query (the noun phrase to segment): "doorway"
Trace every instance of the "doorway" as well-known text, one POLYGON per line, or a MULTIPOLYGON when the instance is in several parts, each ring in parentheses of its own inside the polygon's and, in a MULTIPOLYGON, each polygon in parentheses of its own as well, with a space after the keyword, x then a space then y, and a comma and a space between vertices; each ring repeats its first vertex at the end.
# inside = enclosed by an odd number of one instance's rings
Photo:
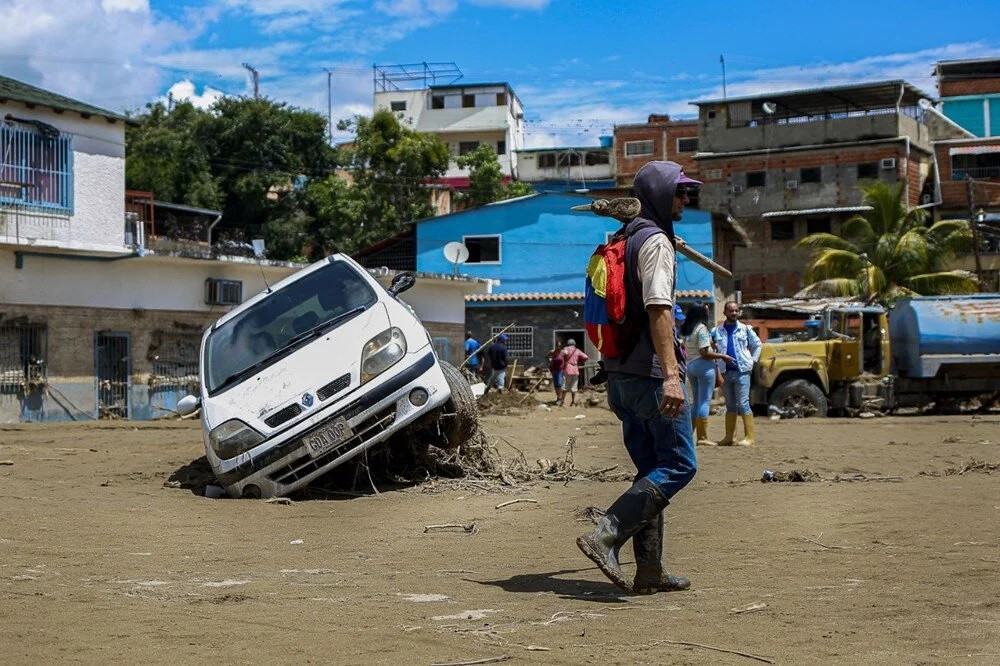
POLYGON ((105 419, 131 418, 131 407, 129 399, 131 384, 130 334, 121 332, 97 332, 95 336, 95 389, 98 418, 105 419))

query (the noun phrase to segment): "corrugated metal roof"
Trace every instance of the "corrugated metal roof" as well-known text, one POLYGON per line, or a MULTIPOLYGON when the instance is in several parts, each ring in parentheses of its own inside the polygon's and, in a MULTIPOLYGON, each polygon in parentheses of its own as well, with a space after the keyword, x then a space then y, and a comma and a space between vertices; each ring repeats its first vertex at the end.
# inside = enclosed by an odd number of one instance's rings
POLYGON ((125 116, 67 97, 0 75, 0 101, 8 100, 48 107, 58 111, 63 110, 74 111, 83 114, 100 116, 108 119, 126 121, 125 116))
POLYGON ((761 215, 762 218, 768 218, 820 214, 828 214, 842 212, 864 212, 872 210, 871 206, 861 205, 863 206, 850 206, 836 207, 818 208, 795 210, 774 211, 766 212, 761 215))
POLYGON ((806 115, 825 112, 831 105, 838 106, 848 105, 863 109, 894 107, 899 99, 899 93, 901 86, 904 92, 903 98, 899 102, 901 106, 915 106, 920 98, 934 99, 904 80, 891 80, 872 82, 755 94, 750 96, 699 100, 690 103, 696 106, 722 104, 729 104, 737 102, 755 102, 770 101, 779 105, 779 113, 783 113, 781 107, 786 107, 795 111, 795 115, 806 115))
MULTIPOLYGON (((487 294, 474 294, 466 296, 466 302, 500 302, 523 301, 559 301, 564 300, 583 301, 585 292, 578 291, 576 292, 553 292, 549 293, 535 292, 487 294)), ((710 299, 714 296, 709 290, 678 290, 675 297, 687 299, 698 298, 710 299)))

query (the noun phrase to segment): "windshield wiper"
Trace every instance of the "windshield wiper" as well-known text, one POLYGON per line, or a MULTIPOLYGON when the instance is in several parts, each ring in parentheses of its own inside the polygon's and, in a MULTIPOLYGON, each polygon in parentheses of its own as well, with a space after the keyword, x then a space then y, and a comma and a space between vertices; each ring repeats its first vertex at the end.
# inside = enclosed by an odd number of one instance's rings
POLYGON ((358 306, 353 309, 340 314, 297 335, 292 338, 284 345, 283 349, 289 348, 306 339, 319 336, 335 324, 359 313, 365 310, 367 306, 358 306))

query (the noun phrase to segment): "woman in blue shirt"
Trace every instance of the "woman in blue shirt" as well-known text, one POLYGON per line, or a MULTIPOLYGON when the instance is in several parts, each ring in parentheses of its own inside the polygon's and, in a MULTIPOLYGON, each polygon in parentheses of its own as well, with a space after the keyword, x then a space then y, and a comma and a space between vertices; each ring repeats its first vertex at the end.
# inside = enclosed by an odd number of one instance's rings
POLYGON ((708 323, 709 319, 707 307, 701 304, 692 304, 688 309, 680 329, 680 333, 684 341, 687 361, 687 377, 691 383, 693 396, 692 415, 697 445, 716 445, 708 437, 707 431, 710 402, 715 386, 716 364, 717 359, 732 363, 733 357, 713 351, 708 323))
POLYGON ((759 338, 752 328, 739 321, 740 307, 738 303, 731 301, 724 305, 725 321, 713 330, 712 335, 718 349, 725 350, 730 359, 726 364, 723 391, 726 402, 726 435, 719 445, 752 445, 755 440, 753 416, 749 400, 750 376, 754 365, 760 357, 762 344, 759 338), (738 417, 743 419, 745 438, 734 443, 738 417))

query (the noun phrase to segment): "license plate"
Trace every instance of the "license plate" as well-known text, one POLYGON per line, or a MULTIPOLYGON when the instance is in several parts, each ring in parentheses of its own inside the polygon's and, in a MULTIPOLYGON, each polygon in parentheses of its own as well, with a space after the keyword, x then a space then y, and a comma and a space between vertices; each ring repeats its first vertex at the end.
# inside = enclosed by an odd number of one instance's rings
POLYGON ((312 457, 318 457, 334 449, 353 437, 353 431, 345 419, 339 418, 305 438, 307 450, 312 457))

